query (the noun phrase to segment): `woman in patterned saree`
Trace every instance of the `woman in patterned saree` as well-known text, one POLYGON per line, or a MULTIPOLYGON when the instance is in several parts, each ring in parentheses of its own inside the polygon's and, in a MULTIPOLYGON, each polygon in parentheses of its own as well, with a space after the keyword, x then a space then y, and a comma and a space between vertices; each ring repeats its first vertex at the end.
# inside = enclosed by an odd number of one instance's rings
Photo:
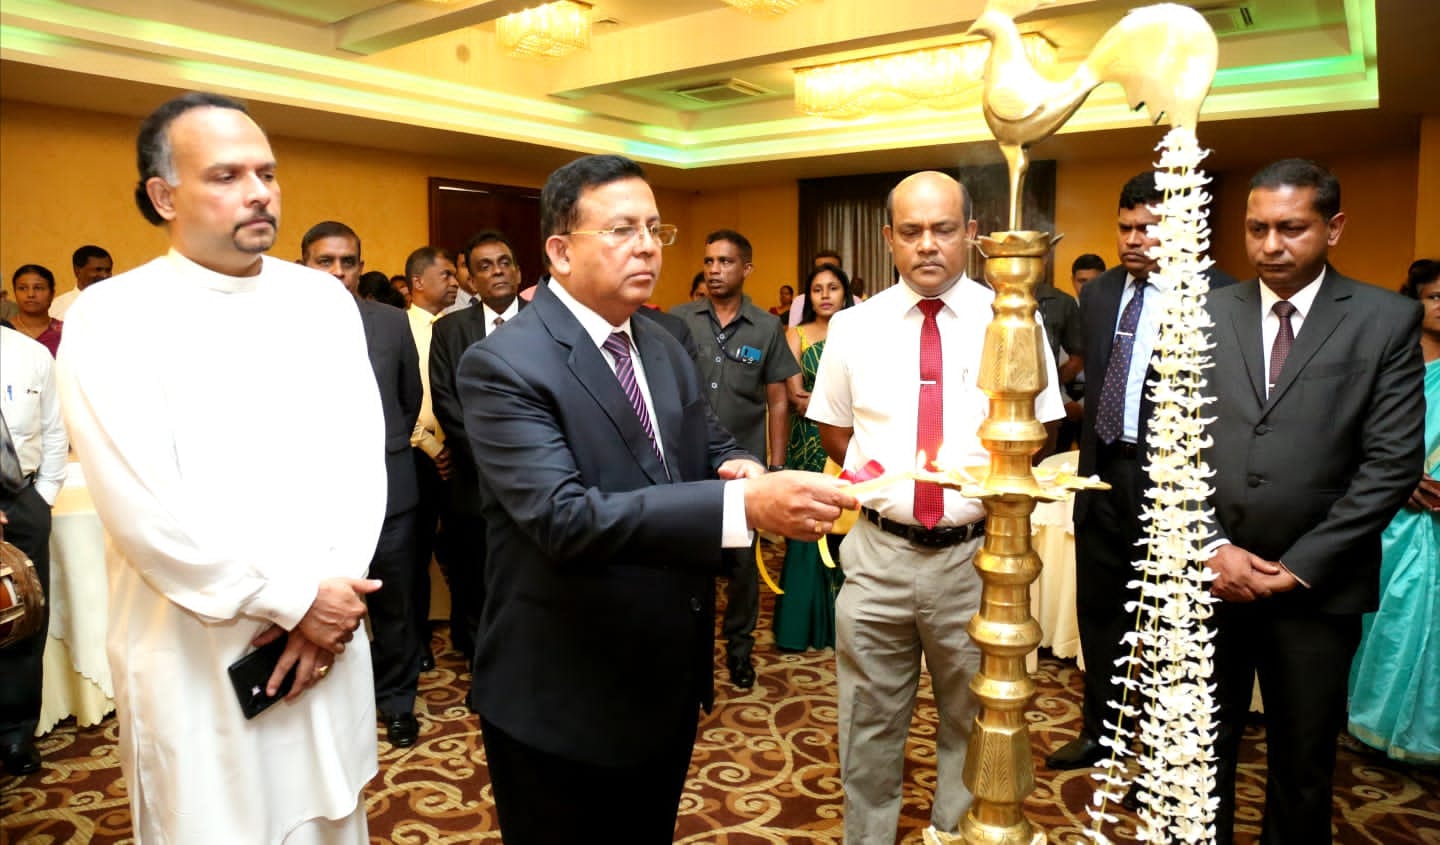
MULTIPOLYGON (((826 460, 816 424, 805 418, 809 397, 819 365, 831 316, 854 303, 847 276, 837 265, 825 264, 810 273, 802 290, 806 292, 800 325, 787 329, 787 342, 803 370, 788 383, 793 408, 787 450, 787 468, 817 472, 824 471, 826 460)), ((784 594, 777 596, 773 624, 776 646, 786 651, 833 647, 835 636, 835 598, 844 579, 840 569, 824 567, 816 543, 788 541, 780 582, 784 594)), ((830 546, 833 555, 839 543, 830 546)))
POLYGON ((1424 390, 1426 400, 1424 476, 1411 497, 1382 534, 1381 595, 1379 611, 1365 616, 1361 643, 1353 663, 1350 684, 1349 733, 1396 760, 1440 765, 1440 612, 1440 462, 1440 261, 1422 260, 1414 263, 1401 293, 1419 300, 1424 308, 1420 340, 1425 361, 1424 390))

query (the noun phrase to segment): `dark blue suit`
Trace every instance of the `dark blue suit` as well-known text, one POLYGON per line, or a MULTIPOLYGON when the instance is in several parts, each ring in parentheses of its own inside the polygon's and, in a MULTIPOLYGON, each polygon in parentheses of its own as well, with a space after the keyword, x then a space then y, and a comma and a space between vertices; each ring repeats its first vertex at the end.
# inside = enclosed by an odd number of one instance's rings
POLYGON ((374 637, 371 644, 377 707, 384 714, 412 713, 424 640, 413 624, 413 571, 416 564, 416 528, 415 511, 420 499, 409 438, 418 415, 422 397, 418 355, 405 313, 394 307, 366 300, 358 300, 370 360, 380 393, 385 424, 387 487, 386 515, 369 574, 384 581, 382 589, 369 597, 368 604, 374 637))
POLYGON ((699 710, 713 703, 712 667, 714 580, 720 569, 723 486, 715 471, 726 459, 747 457, 714 418, 682 344, 654 322, 637 316, 630 323, 666 454, 662 465, 607 361, 570 310, 546 286, 517 318, 485 342, 471 346, 460 361, 458 383, 466 430, 477 467, 488 540, 487 594, 477 644, 472 702, 480 713, 506 843, 536 841, 611 800, 605 823, 635 842, 669 842, 699 710), (538 779, 550 788, 526 788, 538 779))

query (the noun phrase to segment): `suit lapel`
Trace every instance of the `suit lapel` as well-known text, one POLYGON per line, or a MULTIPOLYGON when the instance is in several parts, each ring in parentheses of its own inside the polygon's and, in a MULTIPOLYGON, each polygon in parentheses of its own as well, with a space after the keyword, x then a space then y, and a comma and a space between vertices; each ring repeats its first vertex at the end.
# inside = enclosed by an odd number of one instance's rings
POLYGON ((1260 316, 1259 281, 1236 288, 1235 303, 1230 316, 1236 344, 1251 382, 1253 392, 1258 404, 1263 405, 1266 400, 1265 377, 1265 366, 1260 316))
MULTIPOLYGON (((532 303, 556 340, 571 349, 566 363, 578 382, 608 418, 631 455, 654 483, 664 483, 668 480, 666 472, 628 399, 625 395, 613 370, 572 313, 550 293, 541 290, 532 303)), ((652 395, 657 392, 652 384, 652 395)))
POLYGON ((1288 356, 1280 377, 1265 406, 1267 410, 1283 397, 1296 380, 1299 374, 1344 320, 1347 314, 1342 302, 1350 298, 1349 280, 1341 276, 1328 267, 1309 313, 1305 317, 1300 331, 1288 356))

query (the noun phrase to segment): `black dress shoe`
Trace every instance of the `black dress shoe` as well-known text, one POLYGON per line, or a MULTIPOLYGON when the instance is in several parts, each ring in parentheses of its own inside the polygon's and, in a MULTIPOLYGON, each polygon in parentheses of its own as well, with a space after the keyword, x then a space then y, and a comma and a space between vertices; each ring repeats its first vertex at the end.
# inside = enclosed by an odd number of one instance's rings
POLYGON ((0 747, 0 762, 8 773, 15 776, 25 775, 38 771, 41 766, 41 757, 33 742, 27 739, 17 743, 8 743, 0 747))
POLYGON ((1126 793, 1123 797, 1121 803, 1124 808, 1131 811, 1138 811, 1141 806, 1138 783, 1132 781, 1126 793))
POLYGON ((1061 747, 1048 756, 1045 761, 1047 767, 1056 770, 1066 770, 1090 767, 1108 755, 1107 751, 1099 742, 1083 734, 1081 736, 1061 747))
POLYGON ((752 663, 747 659, 744 663, 737 662, 730 664, 729 668, 731 683, 739 689, 751 689, 756 681, 756 675, 752 663))
POLYGON ((386 727, 388 741, 393 747, 406 748, 413 746, 418 739, 419 729, 418 721, 413 713, 394 714, 382 714, 386 727))

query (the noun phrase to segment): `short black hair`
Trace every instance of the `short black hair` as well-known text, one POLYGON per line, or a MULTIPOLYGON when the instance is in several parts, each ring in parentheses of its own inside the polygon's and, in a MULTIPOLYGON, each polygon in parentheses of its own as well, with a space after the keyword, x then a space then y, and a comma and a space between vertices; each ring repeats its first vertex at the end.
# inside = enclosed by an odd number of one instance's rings
POLYGON ((246 108, 240 101, 218 94, 207 92, 190 92, 169 100, 156 109, 142 122, 136 142, 139 179, 135 191, 135 198, 138 208, 147 221, 154 225, 162 225, 165 221, 155 208, 148 195, 146 184, 150 178, 159 177, 173 185, 176 179, 169 130, 174 121, 183 114, 193 109, 209 107, 232 109, 248 114, 246 108))
POLYGON ((1138 207, 1148 207, 1156 205, 1163 201, 1163 194, 1157 186, 1154 171, 1146 171, 1136 175, 1126 182, 1121 191, 1118 208, 1122 210, 1132 210, 1138 207))
POLYGON ((389 277, 381 271, 368 271, 360 276, 356 292, 360 298, 373 300, 402 309, 405 307, 403 295, 394 288, 389 277))
POLYGON ((1327 222, 1341 211, 1341 190, 1339 180, 1326 168, 1312 161, 1298 158, 1288 158, 1266 165, 1251 179, 1250 190, 1263 189, 1277 189, 1283 187, 1306 187, 1315 189, 1314 208, 1327 222))
POLYGON ((35 264, 27 264, 19 266, 12 276, 12 291, 14 288, 15 284, 21 276, 28 274, 38 275, 47 282, 52 293, 55 289, 55 279, 53 273, 47 268, 41 265, 35 264))
POLYGON ((633 160, 620 155, 591 155, 577 159, 552 172, 544 185, 541 195, 541 232, 543 237, 568 233, 578 220, 576 205, 580 195, 584 189, 633 178, 645 179, 643 168, 633 160))
POLYGON ((753 257, 753 251, 751 243, 745 236, 738 232, 730 229, 721 229, 712 232, 707 235, 705 242, 706 246, 719 241, 726 241, 735 245, 740 253, 741 260, 745 263, 752 263, 753 257))
POLYGON ((816 316, 810 294, 810 289, 815 278, 822 273, 830 273, 834 275, 844 288, 845 293, 841 308, 849 308, 855 304, 854 295, 850 288, 850 280, 841 268, 835 264, 824 264, 811 270, 808 274, 803 284, 804 296, 800 324, 805 324, 813 321, 816 316))
POLYGON ((779 291, 783 292, 788 291, 793 295, 795 291, 794 287, 788 284, 784 284, 780 286, 779 291))
POLYGON ((95 245, 87 244, 76 249, 72 255, 72 269, 84 268, 91 258, 97 258, 114 260, 105 249, 95 245))
POLYGON ((690 290, 690 295, 693 297, 696 292, 706 280, 705 273, 702 271, 696 273, 692 279, 690 290))
POLYGON ((1420 287, 1440 280, 1440 260, 1430 259, 1419 259, 1411 264, 1407 273, 1407 278, 1400 288, 1400 294, 1418 300, 1420 287))
POLYGON ((1072 276, 1076 273, 1083 270, 1094 270, 1099 272, 1103 272, 1107 269, 1104 261, 1102 257, 1096 254, 1091 253, 1087 253, 1079 256, 1072 262, 1071 271, 1072 276))
POLYGON ((407 258, 405 264, 405 274, 407 282, 411 279, 420 275, 442 257, 449 258, 448 253, 443 249, 431 246, 426 246, 414 250, 407 258))
POLYGON ((835 260, 821 263, 832 264, 839 266, 842 262, 842 257, 839 252, 833 249, 825 248, 815 253, 812 259, 812 264, 817 261, 823 258, 832 258, 835 260))
POLYGON ((308 250, 318 240, 333 237, 341 237, 348 238, 354 241, 357 251, 357 256, 361 251, 361 240, 352 228, 345 224, 337 221, 323 221, 311 227, 303 236, 301 242, 301 255, 302 261, 308 259, 308 250))
POLYGON ((478 247, 490 243, 502 243, 514 256, 514 248, 507 236, 498 230, 488 229, 479 232, 471 236, 464 245, 462 253, 468 268, 468 262, 471 252, 478 247))

